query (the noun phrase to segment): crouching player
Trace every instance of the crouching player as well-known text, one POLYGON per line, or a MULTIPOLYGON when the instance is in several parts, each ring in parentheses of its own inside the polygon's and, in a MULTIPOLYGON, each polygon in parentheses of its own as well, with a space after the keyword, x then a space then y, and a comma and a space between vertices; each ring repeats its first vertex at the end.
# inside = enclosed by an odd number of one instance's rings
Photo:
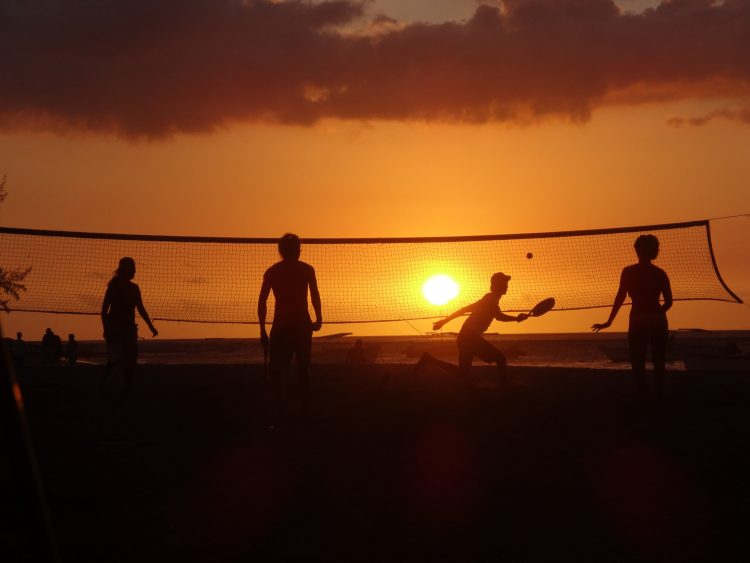
POLYGON ((510 277, 502 273, 495 273, 491 278, 490 292, 477 301, 434 323, 433 328, 438 330, 451 320, 464 315, 470 314, 461 328, 457 338, 457 344, 459 353, 458 366, 438 359, 425 352, 414 369, 418 369, 427 364, 435 365, 453 374, 464 377, 468 377, 474 355, 487 362, 496 364, 498 380, 502 386, 506 386, 508 382, 507 371, 507 361, 502 352, 481 336, 489 327, 493 320, 504 322, 522 322, 528 318, 528 314, 522 313, 517 316, 507 315, 500 310, 499 301, 503 295, 507 293, 510 277))

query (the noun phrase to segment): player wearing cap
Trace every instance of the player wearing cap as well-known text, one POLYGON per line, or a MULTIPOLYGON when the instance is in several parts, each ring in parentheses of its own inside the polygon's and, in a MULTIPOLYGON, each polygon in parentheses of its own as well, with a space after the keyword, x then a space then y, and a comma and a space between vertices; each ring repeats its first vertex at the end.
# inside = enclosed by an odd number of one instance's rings
POLYGON ((458 376, 468 376, 474 355, 489 363, 497 363, 498 379, 502 386, 507 385, 507 361, 502 352, 481 336, 489 327, 493 320, 504 322, 522 322, 528 318, 528 314, 522 313, 517 316, 507 315, 500 310, 499 301, 503 295, 507 293, 510 276, 497 272, 491 278, 490 292, 477 301, 434 323, 433 330, 439 330, 448 322, 458 317, 469 314, 461 328, 457 338, 457 344, 459 352, 458 366, 438 359, 425 352, 414 369, 418 369, 426 364, 436 365, 458 376))

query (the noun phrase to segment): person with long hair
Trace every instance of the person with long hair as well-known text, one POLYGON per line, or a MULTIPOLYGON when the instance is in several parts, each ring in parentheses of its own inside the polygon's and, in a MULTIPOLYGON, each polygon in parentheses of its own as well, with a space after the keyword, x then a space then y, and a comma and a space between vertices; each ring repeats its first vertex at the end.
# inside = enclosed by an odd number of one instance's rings
POLYGON ((645 375, 645 368, 648 348, 651 348, 655 385, 655 397, 660 403, 663 399, 663 393, 668 333, 667 311, 672 307, 673 299, 669 277, 666 272, 652 263, 659 253, 659 242, 656 236, 648 234, 639 236, 636 240, 634 246, 639 262, 626 267, 622 271, 618 290, 608 320, 604 323, 592 324, 592 330, 596 332, 610 327, 626 298, 629 294, 632 304, 629 321, 628 339, 631 365, 635 383, 644 400, 650 401, 652 394, 645 375))
POLYGON ((107 344, 107 363, 101 379, 100 386, 103 391, 108 378, 117 367, 122 367, 125 378, 124 392, 130 392, 138 356, 138 333, 135 315, 136 308, 155 338, 158 334, 144 306, 139 286, 132 281, 136 272, 136 264, 132 257, 122 257, 113 277, 108 284, 102 304, 101 316, 105 340, 107 344))

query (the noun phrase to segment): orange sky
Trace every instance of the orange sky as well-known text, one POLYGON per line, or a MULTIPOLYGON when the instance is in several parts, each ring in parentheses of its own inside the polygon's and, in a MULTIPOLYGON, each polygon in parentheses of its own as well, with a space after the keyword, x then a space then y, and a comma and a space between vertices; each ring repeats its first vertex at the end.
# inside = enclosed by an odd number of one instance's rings
MULTIPOLYGON (((12 100, 0 99, 0 172, 7 175, 9 196, 0 212, 2 225, 48 229, 188 235, 262 237, 293 230, 303 237, 437 236, 567 230, 673 222, 750 212, 750 130, 742 114, 748 82, 732 74, 733 83, 691 95, 593 104, 589 117, 579 121, 564 109, 528 119, 491 118, 485 121, 406 117, 398 107, 389 107, 381 117, 373 107, 360 116, 324 116, 313 124, 226 117, 205 131, 179 132, 146 140, 71 121, 62 112, 54 119, 28 119, 28 109, 14 114, 12 100), (677 120, 710 116, 699 125, 677 120)), ((750 218, 720 221, 712 225, 719 268, 729 286, 743 298, 750 298, 750 218)), ((750 307, 717 303, 678 303, 669 315, 672 327, 750 329, 750 307)), ((35 340, 47 325, 64 334, 75 329, 81 338, 98 336, 97 319, 13 313, 2 318, 5 333, 21 330, 35 340)), ((558 312, 521 326, 495 324, 491 330, 514 332, 581 331, 606 317, 606 311, 558 312)), ((211 327, 164 323, 162 337, 257 335, 257 327, 211 327)), ((472 18, 474 2, 437 2, 424 20, 472 18)), ((411 13, 392 2, 380 2, 367 13, 389 13, 400 27, 420 17, 414 2, 411 13)), ((378 326, 330 326, 327 331, 415 333, 405 322, 378 326)), ((655 2, 624 2, 620 6, 635 11, 655 2)), ((124 129, 136 110, 129 106, 120 117, 124 129)), ((613 330, 625 330, 627 314, 621 314, 613 330)), ((142 288, 148 306, 148 288, 142 288)))

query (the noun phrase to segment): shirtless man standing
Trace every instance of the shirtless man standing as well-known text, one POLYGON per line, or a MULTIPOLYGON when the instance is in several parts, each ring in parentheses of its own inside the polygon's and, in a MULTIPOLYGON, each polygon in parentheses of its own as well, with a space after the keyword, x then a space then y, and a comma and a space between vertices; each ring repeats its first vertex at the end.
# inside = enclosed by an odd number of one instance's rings
POLYGON ((287 233, 279 239, 278 247, 282 260, 268 268, 264 275, 259 297, 258 309, 261 343, 266 351, 270 345, 270 367, 276 415, 279 419, 283 408, 283 384, 281 378, 282 372, 290 367, 293 356, 298 370, 302 391, 303 408, 307 409, 309 394, 309 369, 311 350, 312 332, 320 330, 322 323, 321 303, 314 267, 299 260, 301 249, 300 241, 297 235, 287 233), (267 299, 272 290, 275 301, 274 314, 270 337, 266 331, 267 299), (315 322, 311 320, 308 307, 308 290, 315 315, 315 322))

